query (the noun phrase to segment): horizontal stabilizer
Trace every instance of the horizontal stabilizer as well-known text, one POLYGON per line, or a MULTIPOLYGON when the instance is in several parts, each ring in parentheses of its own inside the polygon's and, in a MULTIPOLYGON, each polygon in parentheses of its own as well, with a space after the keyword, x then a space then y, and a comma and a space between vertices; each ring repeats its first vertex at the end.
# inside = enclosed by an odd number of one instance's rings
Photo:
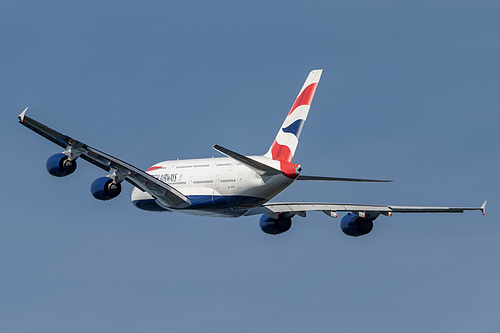
POLYGON ((392 182, 392 180, 382 180, 368 179, 350 178, 332 177, 316 176, 312 176, 300 175, 297 179, 297 180, 310 181, 334 181, 355 182, 392 182))
POLYGON ((214 145, 213 148, 223 154, 234 159, 239 162, 254 170, 261 175, 273 175, 279 174, 283 173, 279 170, 267 165, 245 156, 218 145, 214 145))

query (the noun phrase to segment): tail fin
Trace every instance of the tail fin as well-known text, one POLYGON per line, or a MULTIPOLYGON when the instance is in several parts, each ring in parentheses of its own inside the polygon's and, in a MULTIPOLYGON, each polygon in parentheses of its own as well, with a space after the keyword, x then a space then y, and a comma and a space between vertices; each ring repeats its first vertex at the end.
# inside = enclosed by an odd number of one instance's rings
POLYGON ((298 140, 303 126, 308 114, 316 89, 322 73, 321 69, 310 72, 292 107, 278 133, 272 145, 269 150, 264 156, 281 161, 291 162, 298 144, 298 140))

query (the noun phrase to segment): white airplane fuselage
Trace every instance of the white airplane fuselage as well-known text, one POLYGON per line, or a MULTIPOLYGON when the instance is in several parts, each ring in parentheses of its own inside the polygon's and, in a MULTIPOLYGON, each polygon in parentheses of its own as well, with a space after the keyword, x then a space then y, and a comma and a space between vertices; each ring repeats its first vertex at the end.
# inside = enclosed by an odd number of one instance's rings
MULTIPOLYGON (((233 159, 228 157, 212 158, 163 161, 156 164, 147 170, 149 174, 173 187, 188 197, 191 202, 191 206, 181 209, 169 207, 154 199, 151 195, 135 187, 132 193, 131 200, 136 207, 144 210, 157 211, 176 211, 196 215, 224 217, 234 217, 243 215, 251 208, 259 206, 268 201, 292 184, 295 179, 281 174, 269 176, 262 175, 233 159)), ((280 162, 261 156, 249 156, 250 158, 275 168, 279 169, 280 162)))

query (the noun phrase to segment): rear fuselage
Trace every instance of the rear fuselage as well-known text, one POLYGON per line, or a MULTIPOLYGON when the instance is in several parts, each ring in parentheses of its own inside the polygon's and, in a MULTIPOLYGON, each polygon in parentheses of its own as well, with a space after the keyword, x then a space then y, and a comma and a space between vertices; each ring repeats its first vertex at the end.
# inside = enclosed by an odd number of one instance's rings
MULTIPOLYGON (((135 206, 143 210, 158 211, 177 211, 191 214, 230 217, 240 216, 244 214, 251 208, 256 207, 268 201, 292 184, 294 180, 282 174, 271 176, 262 176, 257 172, 229 157, 216 158, 196 159, 167 161, 156 164, 147 170, 148 173, 176 189, 189 198, 191 204, 188 208, 177 209, 163 205, 147 193, 135 188, 132 193, 132 201, 135 206)), ((251 156, 250 158, 278 169, 280 168, 280 162, 261 156, 251 156)))

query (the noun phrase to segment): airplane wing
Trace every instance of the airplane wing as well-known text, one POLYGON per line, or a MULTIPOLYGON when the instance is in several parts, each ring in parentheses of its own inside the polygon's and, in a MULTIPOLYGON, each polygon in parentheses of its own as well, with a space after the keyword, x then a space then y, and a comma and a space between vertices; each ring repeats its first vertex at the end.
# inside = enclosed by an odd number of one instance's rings
POLYGON ((485 212, 486 200, 481 207, 436 207, 414 206, 385 206, 371 205, 349 204, 312 203, 268 203, 255 208, 250 209, 245 215, 251 215, 266 214, 274 218, 279 214, 295 215, 304 216, 307 211, 322 211, 326 214, 332 217, 337 217, 337 211, 348 212, 353 212, 361 217, 370 216, 376 217, 381 214, 390 216, 394 213, 462 213, 469 210, 480 210, 484 216, 485 212))
POLYGON ((27 110, 27 107, 18 117, 20 123, 35 132, 65 149, 75 158, 79 157, 95 165, 108 172, 115 172, 121 180, 125 180, 141 190, 146 192, 162 203, 169 207, 181 208, 189 206, 191 204, 188 198, 174 188, 150 175, 144 171, 110 155, 89 146, 84 143, 70 137, 50 128, 43 124, 25 115, 27 110))

